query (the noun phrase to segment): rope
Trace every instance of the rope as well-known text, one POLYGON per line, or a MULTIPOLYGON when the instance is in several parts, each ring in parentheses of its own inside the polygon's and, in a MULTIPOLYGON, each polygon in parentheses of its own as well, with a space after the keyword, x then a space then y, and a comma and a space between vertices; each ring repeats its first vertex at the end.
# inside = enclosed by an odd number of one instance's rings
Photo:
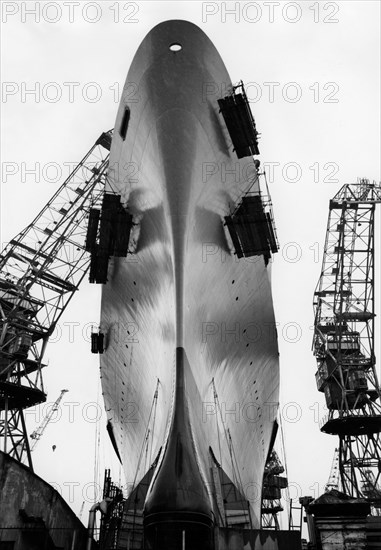
POLYGON ((161 380, 157 379, 157 383, 156 390, 154 396, 155 403, 153 420, 152 427, 151 445, 150 450, 149 460, 149 464, 153 463, 152 462, 152 455, 153 439, 155 427, 157 408, 158 389, 160 381, 161 380))
MULTIPOLYGON (((222 469, 222 455, 221 444, 219 427, 218 422, 218 417, 216 414, 216 425, 218 440, 219 453, 220 457, 220 463, 222 469)), ((217 402, 218 397, 216 392, 214 382, 214 377, 212 380, 213 390, 213 392, 215 407, 218 406, 218 400, 217 402)))
MULTIPOLYGON (((279 414, 279 422, 281 435, 281 439, 282 459, 282 463, 284 464, 285 472, 287 480, 290 478, 288 476, 287 465, 285 447, 285 441, 283 424, 282 419, 282 414, 279 414)), ((286 491, 286 497, 288 517, 292 519, 291 516, 292 512, 291 507, 291 502, 290 497, 289 486, 287 482, 286 491)))
POLYGON ((148 419, 145 432, 143 438, 142 446, 140 452, 137 466, 131 490, 131 493, 135 488, 136 480, 139 472, 143 454, 145 446, 146 446, 148 437, 150 432, 149 426, 155 403, 157 401, 158 391, 159 379, 158 379, 153 399, 148 419))
MULTIPOLYGON (((95 424, 95 433, 94 456, 94 487, 101 486, 100 473, 100 467, 99 469, 100 461, 100 420, 97 414, 97 418, 95 424)), ((100 396, 100 390, 101 382, 100 377, 98 381, 97 398, 97 404, 99 404, 100 396)))
MULTIPOLYGON (((237 460, 234 452, 233 445, 229 429, 226 428, 222 415, 222 413, 218 398, 218 395, 215 386, 214 379, 213 377, 212 381, 214 392, 215 399, 217 403, 218 409, 221 417, 221 421, 224 431, 224 433, 230 456, 231 460, 234 480, 235 485, 243 497, 243 488, 241 478, 239 473, 239 469, 237 460), (234 464, 234 459, 235 461, 236 464, 234 464)), ((221 447, 220 452, 221 454, 221 447)), ((222 469, 222 462, 221 467, 222 469)))

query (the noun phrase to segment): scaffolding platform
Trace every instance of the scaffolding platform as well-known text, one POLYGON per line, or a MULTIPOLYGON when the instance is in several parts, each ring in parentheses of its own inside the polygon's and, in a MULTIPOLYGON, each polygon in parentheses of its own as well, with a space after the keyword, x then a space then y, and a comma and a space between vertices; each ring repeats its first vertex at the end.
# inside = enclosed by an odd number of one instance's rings
POLYGON ((104 193, 101 210, 94 208, 90 209, 88 226, 86 237, 86 250, 91 253, 90 269, 89 278, 90 283, 105 284, 107 281, 108 266, 110 257, 126 257, 130 238, 130 234, 132 226, 132 215, 125 209, 121 203, 121 195, 110 193, 104 193))
POLYGON ((234 87, 231 94, 223 98, 218 100, 218 103, 233 144, 233 146, 238 158, 254 155, 259 155, 258 142, 258 134, 255 123, 245 91, 242 81, 239 85, 234 87), (241 88, 241 93, 236 93, 237 88, 241 88))
POLYGON ((228 228, 236 253, 239 258, 260 255, 264 255, 266 262, 271 257, 271 253, 278 252, 278 245, 271 210, 266 211, 266 207, 269 203, 264 202, 260 194, 249 194, 244 196, 238 207, 232 215, 225 217, 225 222, 228 228))
POLYGON ((13 383, 2 380, 0 382, 0 410, 5 410, 6 405, 9 410, 28 408, 42 403, 46 401, 46 394, 42 391, 38 389, 20 385, 17 383, 13 383))
POLYGON ((321 431, 328 434, 341 436, 348 435, 352 435, 356 436, 363 435, 368 435, 381 432, 381 415, 366 416, 362 415, 349 415, 341 418, 330 418, 321 425, 321 431))

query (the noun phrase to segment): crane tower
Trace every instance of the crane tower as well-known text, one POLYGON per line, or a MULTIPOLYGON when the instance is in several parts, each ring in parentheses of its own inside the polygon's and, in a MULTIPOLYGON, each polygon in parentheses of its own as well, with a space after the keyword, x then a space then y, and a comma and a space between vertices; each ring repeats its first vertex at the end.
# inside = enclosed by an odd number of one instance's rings
POLYGON ((46 345, 56 325, 87 271, 90 263, 90 257, 86 243, 86 224, 90 207, 100 202, 106 181, 112 130, 102 134, 82 160, 34 220, 18 235, 7 244, 0 257, 0 449, 20 462, 25 461, 33 469, 23 410, 46 401, 42 377, 43 361, 46 345))
POLYGON ((330 202, 322 270, 314 296, 315 317, 313 347, 317 362, 316 379, 318 390, 324 393, 329 413, 320 426, 321 431, 339 437, 339 469, 341 485, 344 492, 350 496, 366 498, 375 509, 381 506, 380 476, 381 472, 381 414, 380 389, 375 366, 376 362, 374 347, 375 312, 374 295, 374 217, 376 204, 381 202, 381 184, 371 183, 366 179, 362 179, 356 184, 345 184, 330 202))

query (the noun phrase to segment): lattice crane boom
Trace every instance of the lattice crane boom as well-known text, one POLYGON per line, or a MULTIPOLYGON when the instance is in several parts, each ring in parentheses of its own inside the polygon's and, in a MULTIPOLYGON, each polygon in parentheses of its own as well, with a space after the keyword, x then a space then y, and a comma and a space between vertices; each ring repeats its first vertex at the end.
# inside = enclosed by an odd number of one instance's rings
POLYGON ((48 339, 87 271, 90 263, 90 256, 86 250, 86 220, 91 206, 100 202, 104 192, 112 135, 111 131, 102 134, 47 204, 29 225, 7 244, 0 257, 0 441, 2 450, 20 461, 26 459, 32 469, 32 464, 23 409, 46 401, 41 371, 44 366, 42 362, 48 339))
POLYGON ((331 469, 330 473, 329 478, 325 487, 325 492, 335 489, 338 490, 340 482, 339 481, 339 447, 335 448, 334 455, 332 461, 331 469))
POLYGON ((54 414, 58 409, 61 401, 64 395, 68 390, 66 389, 62 389, 60 395, 54 403, 53 405, 45 416, 41 424, 30 436, 33 441, 30 447, 30 451, 34 450, 38 442, 42 436, 47 426, 52 418, 54 414))
POLYGON ((381 185, 362 178, 359 183, 344 185, 331 201, 325 244, 322 269, 314 298, 315 318, 313 345, 318 367, 316 378, 318 390, 324 392, 329 413, 320 427, 323 432, 339 436, 339 463, 340 479, 343 491, 352 496, 368 498, 374 506, 381 506, 380 494, 377 488, 380 482, 381 446, 381 414, 380 389, 375 366, 374 337, 375 310, 374 297, 374 225, 375 205, 381 202, 381 185))

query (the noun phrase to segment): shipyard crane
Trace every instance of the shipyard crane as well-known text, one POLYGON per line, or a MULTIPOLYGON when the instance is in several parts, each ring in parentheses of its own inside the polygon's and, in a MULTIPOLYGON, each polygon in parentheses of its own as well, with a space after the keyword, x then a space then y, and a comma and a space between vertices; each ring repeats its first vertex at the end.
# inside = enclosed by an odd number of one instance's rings
POLYGON ((111 131, 102 134, 47 204, 31 223, 6 245, 0 257, 0 439, 1 449, 21 462, 25 461, 33 469, 23 410, 46 401, 42 377, 43 360, 48 340, 91 264, 97 279, 99 270, 104 269, 105 261, 114 252, 107 249, 108 243, 104 235, 99 243, 99 218, 103 224, 103 233, 110 229, 107 220, 110 210, 106 211, 104 221, 95 207, 107 198, 110 203, 121 204, 118 195, 104 193, 112 135, 111 131), (97 221, 85 228, 89 212, 92 219, 97 216, 97 221))
POLYGON ((30 436, 31 439, 33 439, 33 443, 30 446, 31 453, 35 448, 37 443, 40 439, 54 414, 58 409, 61 401, 64 395, 68 390, 66 389, 62 389, 60 395, 54 403, 53 405, 45 416, 41 424, 30 436))
POLYGON ((329 478, 326 485, 325 486, 325 492, 327 492, 333 489, 339 490, 339 449, 337 446, 334 451, 334 455, 332 461, 331 469, 330 473, 329 478))
POLYGON ((374 217, 376 204, 381 202, 381 185, 362 178, 357 184, 345 184, 330 202, 322 270, 314 296, 315 321, 314 326, 313 348, 317 361, 316 383, 319 391, 324 392, 328 411, 320 427, 321 431, 339 437, 339 467, 340 481, 343 492, 350 496, 366 498, 374 509, 381 506, 380 478, 381 474, 381 414, 380 389, 375 367, 374 336, 375 321, 374 290, 375 269, 374 264, 374 217))

